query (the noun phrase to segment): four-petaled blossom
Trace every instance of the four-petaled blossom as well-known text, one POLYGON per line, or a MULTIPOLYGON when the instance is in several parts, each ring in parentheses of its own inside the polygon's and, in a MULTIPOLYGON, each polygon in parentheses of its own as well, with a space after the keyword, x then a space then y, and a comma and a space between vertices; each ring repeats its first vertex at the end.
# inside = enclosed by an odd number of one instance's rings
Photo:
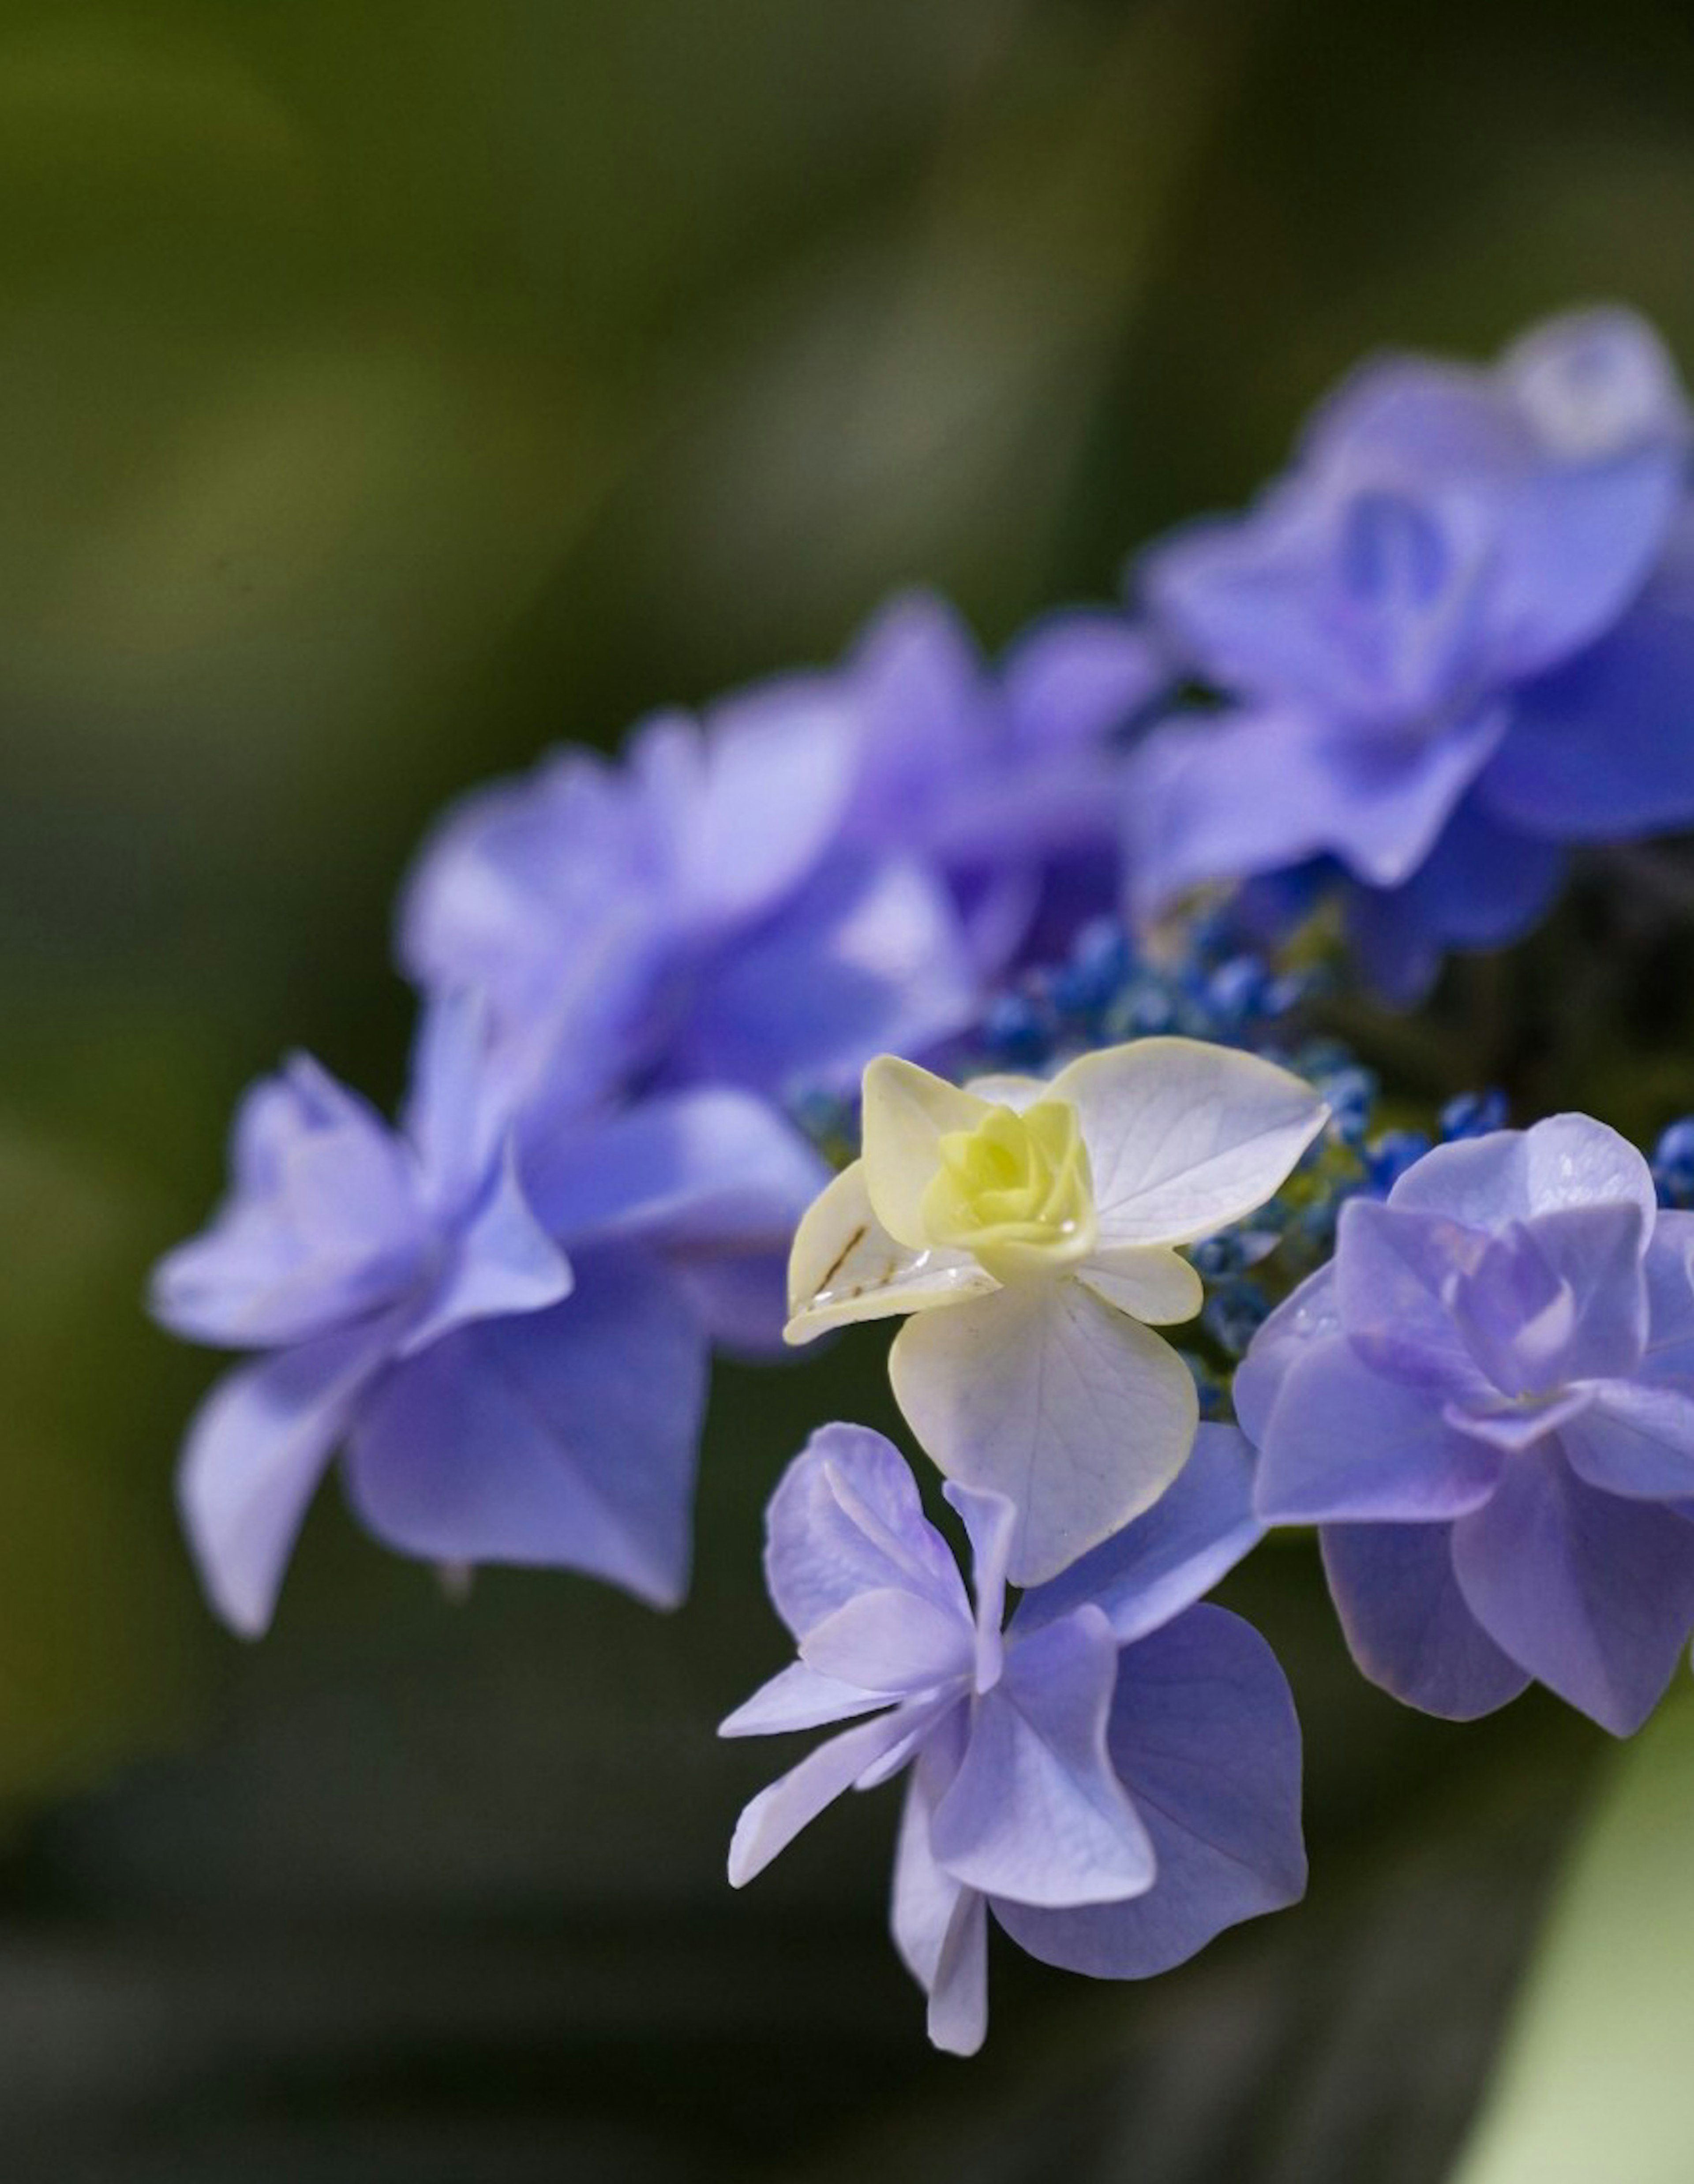
POLYGON ((766 1735, 874 1716, 833 1737, 750 1802, 738 1825, 729 1861, 733 1883, 749 1881, 834 1797, 911 1769, 896 1861, 891 1925, 903 1960, 928 1995, 930 2038, 943 2049, 972 2053, 986 2033, 986 1914, 1042 1961, 1101 1978, 1146 1977, 1186 1959, 1227 1925, 1297 1901, 1306 1883, 1299 1816, 1300 1735, 1284 1676, 1262 1639, 1231 1613, 1194 1603, 1255 1541, 1247 1449, 1233 1429, 1204 1427, 1190 1466, 1157 1507, 1053 1584, 1026 1594, 1002 1633, 1003 1593, 1015 1512, 1001 1496, 949 1487, 975 1550, 974 1616, 950 1550, 926 1519, 904 1459, 876 1433, 839 1424, 818 1431, 779 1483, 767 1513, 766 1575, 773 1602, 798 1641, 800 1658, 724 1722, 724 1736, 766 1735))
POLYGON ((1496 947, 1528 928, 1552 897, 1566 844, 1641 836, 1694 821, 1694 740, 1684 730, 1694 658, 1694 536, 1685 493, 1691 420, 1670 363, 1650 329, 1628 313, 1608 309, 1555 320, 1530 334, 1488 371, 1402 357, 1366 366, 1320 409, 1292 471, 1245 517, 1197 525, 1154 552, 1143 571, 1146 604, 1180 660, 1233 701, 1222 718, 1178 720, 1154 733, 1131 766, 1132 880, 1148 912, 1198 882, 1243 879, 1329 858, 1346 874, 1348 918, 1370 974, 1390 999, 1409 1003, 1429 985, 1446 947, 1496 947))
POLYGON ((1203 1301, 1200 1277, 1176 1248, 1227 1227, 1268 1200, 1323 1124, 1328 1110, 1307 1084, 1262 1058, 1185 1039, 1151 1039, 1080 1057, 1049 1081, 999 1076, 961 1089, 909 1063, 883 1056, 865 1072, 862 1157, 833 1182, 800 1223, 790 1262, 788 1340, 801 1344, 844 1322, 911 1313, 889 1356, 894 1392, 913 1431, 943 1472, 962 1485, 1004 1495, 1016 1512, 1008 1574, 1019 1585, 1047 1580, 1152 1503, 1180 1469, 1193 1440, 1198 1404, 1190 1370, 1151 1327, 1191 1318, 1203 1301))
POLYGON ((1435 1149, 1406 1173, 1382 1205, 1356 1201, 1343 1211, 1335 1257, 1264 1324, 1235 1380, 1240 1422, 1261 1449, 1257 1506, 1268 1521, 1320 1523, 1329 1580, 1354 1655, 1367 1674, 1412 1705, 1461 1719, 1491 1711, 1537 1679, 1616 1734, 1633 1731, 1655 1705, 1694 1626, 1694 1524, 1677 1507, 1694 1506, 1694 1216, 1658 1212, 1647 1162, 1615 1133, 1587 1117, 1571 1115, 1435 1149))
POLYGON ((426 1017, 404 1129, 392 1132, 372 1110, 303 1056, 248 1093, 235 1124, 232 1192, 207 1233, 166 1256, 153 1279, 153 1310, 174 1331, 203 1343, 270 1352, 216 1386, 191 1429, 179 1484, 184 1520, 209 1595, 230 1624, 248 1634, 265 1628, 306 1507, 337 1447, 345 1444, 350 1498, 369 1529, 403 1552, 456 1564, 493 1561, 566 1566, 596 1574, 660 1606, 677 1600, 687 1583, 693 1475, 711 1331, 735 1316, 742 1271, 776 1252, 816 1186, 820 1164, 762 1104, 727 1090, 679 1093, 526 1145, 486 1095, 480 1012, 454 1000, 426 1017))

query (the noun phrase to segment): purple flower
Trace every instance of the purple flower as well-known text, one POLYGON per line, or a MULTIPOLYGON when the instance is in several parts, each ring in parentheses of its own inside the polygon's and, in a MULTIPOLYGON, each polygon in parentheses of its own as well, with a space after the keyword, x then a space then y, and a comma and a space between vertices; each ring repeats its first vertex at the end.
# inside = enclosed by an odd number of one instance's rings
POLYGON ((580 750, 563 750, 527 778, 476 792, 449 814, 420 859, 401 908, 399 950, 408 972, 428 989, 475 988, 488 1000, 504 1072, 521 1100, 572 1112, 631 1089, 722 1082, 779 1099, 800 1084, 850 1082, 874 1053, 927 1051, 973 1017, 985 974, 1001 966, 1054 892, 1112 901, 1117 884, 1114 728, 1155 687, 1148 647, 1120 616, 1068 616, 1027 638, 1000 680, 989 676, 958 620, 939 600, 913 596, 888 609, 838 671, 782 676, 718 703, 701 722, 666 713, 639 727, 618 766, 580 750))
POLYGON ((986 1913, 1043 1961, 1101 1978, 1145 1977, 1186 1959, 1226 1925, 1296 1901, 1306 1882, 1299 1819, 1299 1733, 1284 1680, 1264 1641, 1232 1614, 1193 1603, 1254 1544, 1248 1451, 1232 1429, 1203 1427, 1188 1468, 1155 1508, 1050 1584, 1028 1593, 1002 1633, 1006 1566, 1015 1513, 1002 1497, 950 1485, 975 1552, 974 1614, 950 1549, 925 1518, 906 1463, 878 1434, 835 1424, 817 1432, 779 1484, 767 1512, 766 1581, 801 1656, 724 1723, 725 1736, 771 1734, 867 1718, 825 1743, 747 1806, 730 1852, 732 1883, 749 1881, 837 1796, 911 1769, 896 1860, 891 1924, 903 1960, 928 1995, 930 2038, 943 2049, 974 2053, 986 2032, 986 1913))
POLYGON ((1538 918, 1557 886, 1566 844, 1641 836, 1694 821, 1694 740, 1682 731, 1694 671, 1694 534, 1685 493, 1690 415, 1668 359, 1650 329, 1627 312, 1604 309, 1553 320, 1529 335, 1489 370, 1396 357, 1367 366, 1319 410, 1290 472, 1244 517, 1199 525, 1154 552, 1144 572, 1148 605, 1177 655, 1232 701, 1222 718, 1173 722, 1150 738, 1132 773, 1131 853, 1140 909, 1152 911, 1194 883, 1284 872, 1320 858, 1340 868, 1353 935, 1373 977, 1391 999, 1414 1000, 1433 980, 1445 948, 1501 945, 1538 918))
POLYGON ((1354 1200, 1342 1210, 1335 1257, 1266 1322, 1235 1379, 1237 1412, 1261 1451, 1257 1506, 1268 1522, 1320 1524, 1329 1581, 1354 1656, 1367 1674, 1408 1703, 1458 1719, 1489 1713, 1537 1679, 1616 1734, 1632 1732, 1656 1704, 1694 1627, 1694 1525, 1678 1507, 1694 1507, 1694 1216, 1658 1212, 1647 1162, 1603 1124, 1574 1115, 1439 1146, 1407 1171, 1383 1203, 1354 1200))
POLYGON ((936 595, 916 591, 894 599, 871 621, 829 684, 845 703, 856 748, 856 784, 848 822, 850 837, 868 847, 894 845, 917 855, 945 882, 964 920, 974 962, 985 975, 999 972, 1033 941, 1066 939, 1088 916, 1117 909, 1120 895, 1122 732, 1162 690, 1168 670, 1145 634, 1119 612, 1078 609, 1055 613, 1030 627, 991 671, 959 616, 936 595))
POLYGON ((453 1000, 426 1017, 408 1110, 398 1133, 304 1056, 248 1093, 234 1127, 231 1194, 204 1234, 168 1255, 155 1273, 152 1308, 173 1331, 203 1343, 269 1353, 218 1384, 190 1429, 179 1485, 183 1518, 209 1595, 230 1624, 251 1635, 265 1628, 306 1507, 338 1446, 354 1509, 372 1532, 404 1552, 457 1564, 490 1561, 566 1566, 593 1573, 658 1605, 674 1603, 686 1586, 694 1466, 711 1334, 733 1332, 761 1279, 777 1280, 785 1239, 821 1178, 815 1156, 763 1104, 727 1089, 678 1093, 525 1142, 488 1095, 478 1011, 453 1000))

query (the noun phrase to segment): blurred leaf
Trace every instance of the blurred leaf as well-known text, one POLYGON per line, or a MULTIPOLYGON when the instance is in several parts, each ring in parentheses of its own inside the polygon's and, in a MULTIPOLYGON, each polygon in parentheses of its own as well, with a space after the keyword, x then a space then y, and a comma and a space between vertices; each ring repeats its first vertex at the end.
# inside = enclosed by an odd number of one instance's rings
POLYGON ((1617 1754, 1593 1818, 1577 1845, 1524 1993, 1496 2082, 1456 2184, 1685 2184, 1694 2173, 1694 2102, 1689 2082, 1694 2038, 1694 1692, 1685 1674, 1657 1717, 1631 1745, 1617 1754))

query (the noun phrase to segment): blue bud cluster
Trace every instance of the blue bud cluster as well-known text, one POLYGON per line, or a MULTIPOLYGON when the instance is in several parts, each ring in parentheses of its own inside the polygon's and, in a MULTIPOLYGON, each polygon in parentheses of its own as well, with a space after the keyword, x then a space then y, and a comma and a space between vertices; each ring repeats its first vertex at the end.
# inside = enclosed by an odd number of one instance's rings
POLYGON ((1258 1047, 1323 984, 1327 973, 1321 969, 1281 971, 1242 945, 1238 928, 1224 916, 1194 919, 1157 952, 1138 950, 1121 922, 1107 917, 1082 926, 1062 962, 1032 968, 991 1003, 979 1024, 961 1044, 966 1073, 979 1069, 1045 1070, 1079 1052, 1150 1035, 1176 1034, 1234 1045, 1258 1047))
POLYGON ((1669 1208, 1685 1211, 1694 1207, 1694 1117, 1684 1117, 1673 1121, 1661 1134, 1652 1153, 1650 1163, 1660 1203, 1669 1208))

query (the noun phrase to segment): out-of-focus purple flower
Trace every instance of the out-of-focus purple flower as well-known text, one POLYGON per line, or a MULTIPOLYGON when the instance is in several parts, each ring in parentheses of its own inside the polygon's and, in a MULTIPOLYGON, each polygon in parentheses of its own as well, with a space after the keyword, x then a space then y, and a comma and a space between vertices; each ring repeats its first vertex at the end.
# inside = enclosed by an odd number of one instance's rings
POLYGON ((1357 1199, 1343 1208, 1335 1262, 1304 1284, 1262 1328, 1234 1384, 1240 1420, 1261 1450, 1257 1506, 1269 1523, 1319 1523, 1331 1587, 1354 1655, 1367 1674, 1408 1703, 1459 1719, 1489 1713, 1537 1679, 1616 1734, 1632 1732, 1656 1703, 1694 1626, 1694 1525, 1678 1509, 1694 1496, 1694 1216, 1658 1212, 1647 1162, 1605 1125, 1572 1115, 1436 1147, 1405 1173, 1382 1203, 1357 1199))
POLYGON ((768 1277, 822 1172, 813 1154, 764 1104, 727 1089, 677 1093, 525 1143, 488 1094, 479 1011, 455 999, 426 1017, 409 1106, 398 1133, 304 1057, 248 1092, 234 1127, 231 1194, 205 1233, 166 1256, 153 1278, 154 1314, 174 1331, 203 1343, 269 1353, 220 1381, 191 1428, 179 1484, 183 1518, 209 1595, 230 1624, 248 1634, 265 1628, 306 1507, 339 1446, 354 1508, 374 1534, 405 1552, 454 1564, 499 1560, 588 1570, 658 1605, 674 1603, 686 1585, 694 1465, 711 1335, 733 1335, 746 1285, 768 1277))
POLYGON ((782 676, 720 702, 700 722, 667 713, 638 728, 619 765, 567 749, 525 778, 474 793, 449 814, 424 851, 403 900, 398 945, 406 970, 426 988, 478 989, 490 1003, 499 1056, 520 1097, 567 1112, 632 1088, 722 1082, 778 1098, 798 1084, 850 1080, 877 1051, 924 1052, 968 1022, 981 1000, 983 976, 1003 965, 1056 891, 1111 903, 1117 886, 1115 728, 1151 695, 1162 671, 1126 619, 1103 613, 1061 616, 1026 638, 999 677, 988 671, 959 620, 939 599, 913 595, 887 608, 837 670, 782 676))
POLYGON ((1390 998, 1409 1002, 1428 988, 1446 948, 1496 946, 1528 928, 1552 899, 1567 844, 1635 837, 1694 822, 1694 740, 1684 730, 1694 670, 1694 532, 1686 499, 1690 413, 1662 345, 1633 315, 1608 309, 1555 320, 1533 332, 1486 370, 1405 357, 1370 364, 1318 410, 1291 471, 1242 518, 1200 524, 1152 553, 1143 572, 1146 603, 1175 655, 1232 701, 1223 716, 1171 722, 1147 739, 1134 763, 1129 802, 1133 881, 1145 913, 1199 882, 1245 879, 1328 860, 1346 876, 1348 918, 1368 970, 1390 998))
POLYGON ((1245 1624, 1195 1601, 1254 1544, 1248 1451, 1233 1429, 1203 1427, 1190 1463, 1157 1507, 1048 1585, 1026 1594, 1002 1633, 1004 1579, 1015 1513, 1000 1496, 949 1486, 974 1548, 974 1615, 950 1548, 926 1520, 906 1463, 879 1435, 839 1424, 818 1431, 780 1483, 767 1511, 766 1581, 801 1657, 725 1721, 725 1736, 770 1734, 856 1720, 752 1801, 740 1819, 729 1859, 733 1883, 749 1881, 836 1797, 911 1769, 896 1861, 891 1924, 901 1957, 928 1995, 930 2038, 952 2053, 974 2053, 987 2031, 986 1913, 1041 1960, 1101 1978, 1145 1977, 1186 1959, 1225 1926, 1298 1900, 1306 1880, 1299 1818, 1299 1732, 1285 1682, 1268 1648, 1245 1624))

